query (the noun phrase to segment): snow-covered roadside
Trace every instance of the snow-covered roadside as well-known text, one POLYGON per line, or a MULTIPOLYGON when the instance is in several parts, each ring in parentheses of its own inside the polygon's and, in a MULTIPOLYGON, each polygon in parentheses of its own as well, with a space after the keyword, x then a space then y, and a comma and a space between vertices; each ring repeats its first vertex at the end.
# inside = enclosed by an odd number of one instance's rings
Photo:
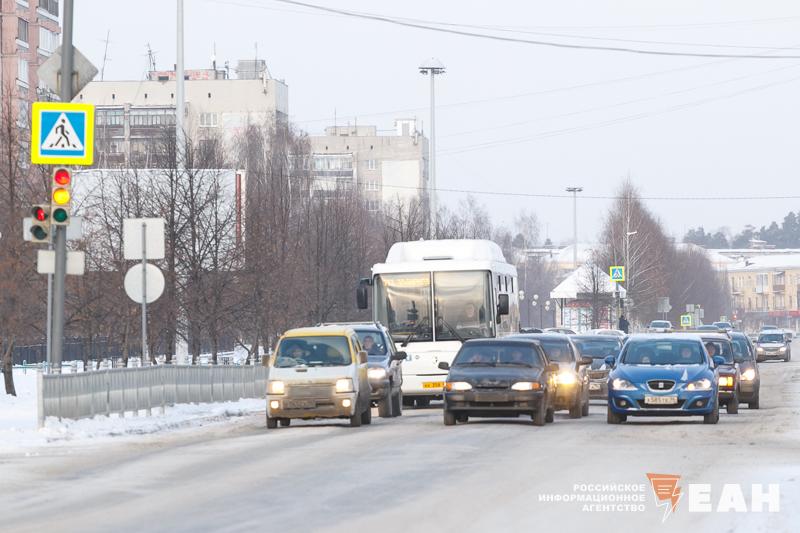
POLYGON ((37 407, 36 370, 14 369, 14 375, 17 397, 9 396, 0 391, 0 453, 35 452, 36 447, 72 444, 90 440, 97 444, 103 439, 119 439, 126 436, 136 436, 186 428, 197 427, 231 420, 264 410, 264 401, 259 399, 243 399, 236 402, 178 405, 166 408, 166 412, 162 415, 159 409, 153 410, 153 416, 144 416, 144 410, 136 418, 129 413, 124 419, 114 414, 110 417, 99 416, 92 419, 68 420, 47 419, 43 428, 37 428, 37 407))

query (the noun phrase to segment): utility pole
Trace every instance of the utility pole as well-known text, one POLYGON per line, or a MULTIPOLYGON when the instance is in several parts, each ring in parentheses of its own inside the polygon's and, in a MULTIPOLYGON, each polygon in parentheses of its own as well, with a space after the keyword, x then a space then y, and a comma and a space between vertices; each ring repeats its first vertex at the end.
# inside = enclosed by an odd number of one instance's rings
POLYGON ((430 196, 429 200, 430 218, 433 228, 433 236, 436 237, 437 208, 438 210, 437 199, 436 164, 435 131, 435 76, 445 72, 445 67, 438 59, 430 58, 419 67, 419 73, 430 76, 430 141, 429 170, 430 196))
POLYGON ((184 52, 184 4, 183 0, 177 0, 177 43, 176 66, 176 129, 175 133, 176 143, 176 161, 178 170, 183 169, 185 145, 184 115, 185 111, 184 52))
MULTIPOLYGON (((55 266, 53 278, 52 327, 51 351, 53 372, 60 374, 63 351, 66 262, 66 238, 67 226, 56 225, 53 237, 53 244, 55 251, 55 266)), ((60 97, 62 102, 71 102, 73 95, 74 50, 73 45, 73 15, 74 9, 73 0, 63 0, 63 13, 61 59, 61 78, 60 97)))
POLYGON ((565 191, 573 193, 573 237, 574 241, 573 260, 573 270, 576 270, 578 265, 577 254, 577 244, 578 240, 577 235, 577 193, 583 191, 582 187, 568 187, 565 191))

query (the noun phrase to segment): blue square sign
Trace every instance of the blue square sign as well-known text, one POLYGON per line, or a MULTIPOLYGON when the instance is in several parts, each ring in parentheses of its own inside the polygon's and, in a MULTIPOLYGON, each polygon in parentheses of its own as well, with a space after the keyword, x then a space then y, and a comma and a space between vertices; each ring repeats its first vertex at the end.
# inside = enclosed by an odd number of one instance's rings
POLYGON ((56 164, 89 165, 93 164, 93 146, 94 106, 89 104, 80 104, 49 102, 35 102, 33 106, 32 124, 31 157, 33 163, 42 164, 56 164))

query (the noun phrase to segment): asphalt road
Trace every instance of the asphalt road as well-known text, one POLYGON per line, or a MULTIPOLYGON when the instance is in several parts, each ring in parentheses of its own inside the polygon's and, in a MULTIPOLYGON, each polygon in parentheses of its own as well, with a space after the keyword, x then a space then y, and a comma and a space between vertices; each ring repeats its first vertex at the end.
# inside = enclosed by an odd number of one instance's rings
POLYGON ((407 410, 400 419, 373 419, 373 425, 354 429, 338 423, 294 423, 288 428, 265 431, 262 417, 253 416, 234 423, 162 435, 143 436, 141 441, 43 450, 38 456, 0 456, 0 531, 460 531, 530 531, 543 528, 560 531, 630 531, 657 528, 666 531, 796 531, 800 523, 800 417, 800 362, 762 364, 762 409, 751 411, 743 407, 738 415, 722 414, 720 424, 709 427, 694 419, 636 419, 620 426, 606 425, 604 404, 593 404, 589 417, 570 421, 563 412, 547 427, 535 428, 529 420, 483 421, 444 428, 440 409, 407 410), (646 473, 681 474, 680 484, 709 483, 715 504, 723 483, 743 483, 748 506, 751 482, 781 484, 780 513, 690 513, 685 498, 663 523, 664 509, 656 506, 646 473), (548 495, 599 494, 575 484, 644 484, 647 490, 628 492, 644 499, 639 511, 586 511, 581 503, 540 501, 548 495))

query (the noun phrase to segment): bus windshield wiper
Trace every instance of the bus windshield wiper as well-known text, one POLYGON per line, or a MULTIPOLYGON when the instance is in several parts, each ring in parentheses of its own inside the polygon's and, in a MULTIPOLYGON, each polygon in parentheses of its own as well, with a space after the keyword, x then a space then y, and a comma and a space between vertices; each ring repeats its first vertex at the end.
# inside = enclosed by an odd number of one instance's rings
POLYGON ((401 347, 406 347, 415 336, 420 332, 423 325, 428 321, 428 317, 424 317, 418 324, 401 345, 401 347))
POLYGON ((439 319, 442 323, 456 338, 459 341, 463 344, 464 343, 464 339, 460 336, 456 329, 445 320, 443 318, 439 318, 439 319))

